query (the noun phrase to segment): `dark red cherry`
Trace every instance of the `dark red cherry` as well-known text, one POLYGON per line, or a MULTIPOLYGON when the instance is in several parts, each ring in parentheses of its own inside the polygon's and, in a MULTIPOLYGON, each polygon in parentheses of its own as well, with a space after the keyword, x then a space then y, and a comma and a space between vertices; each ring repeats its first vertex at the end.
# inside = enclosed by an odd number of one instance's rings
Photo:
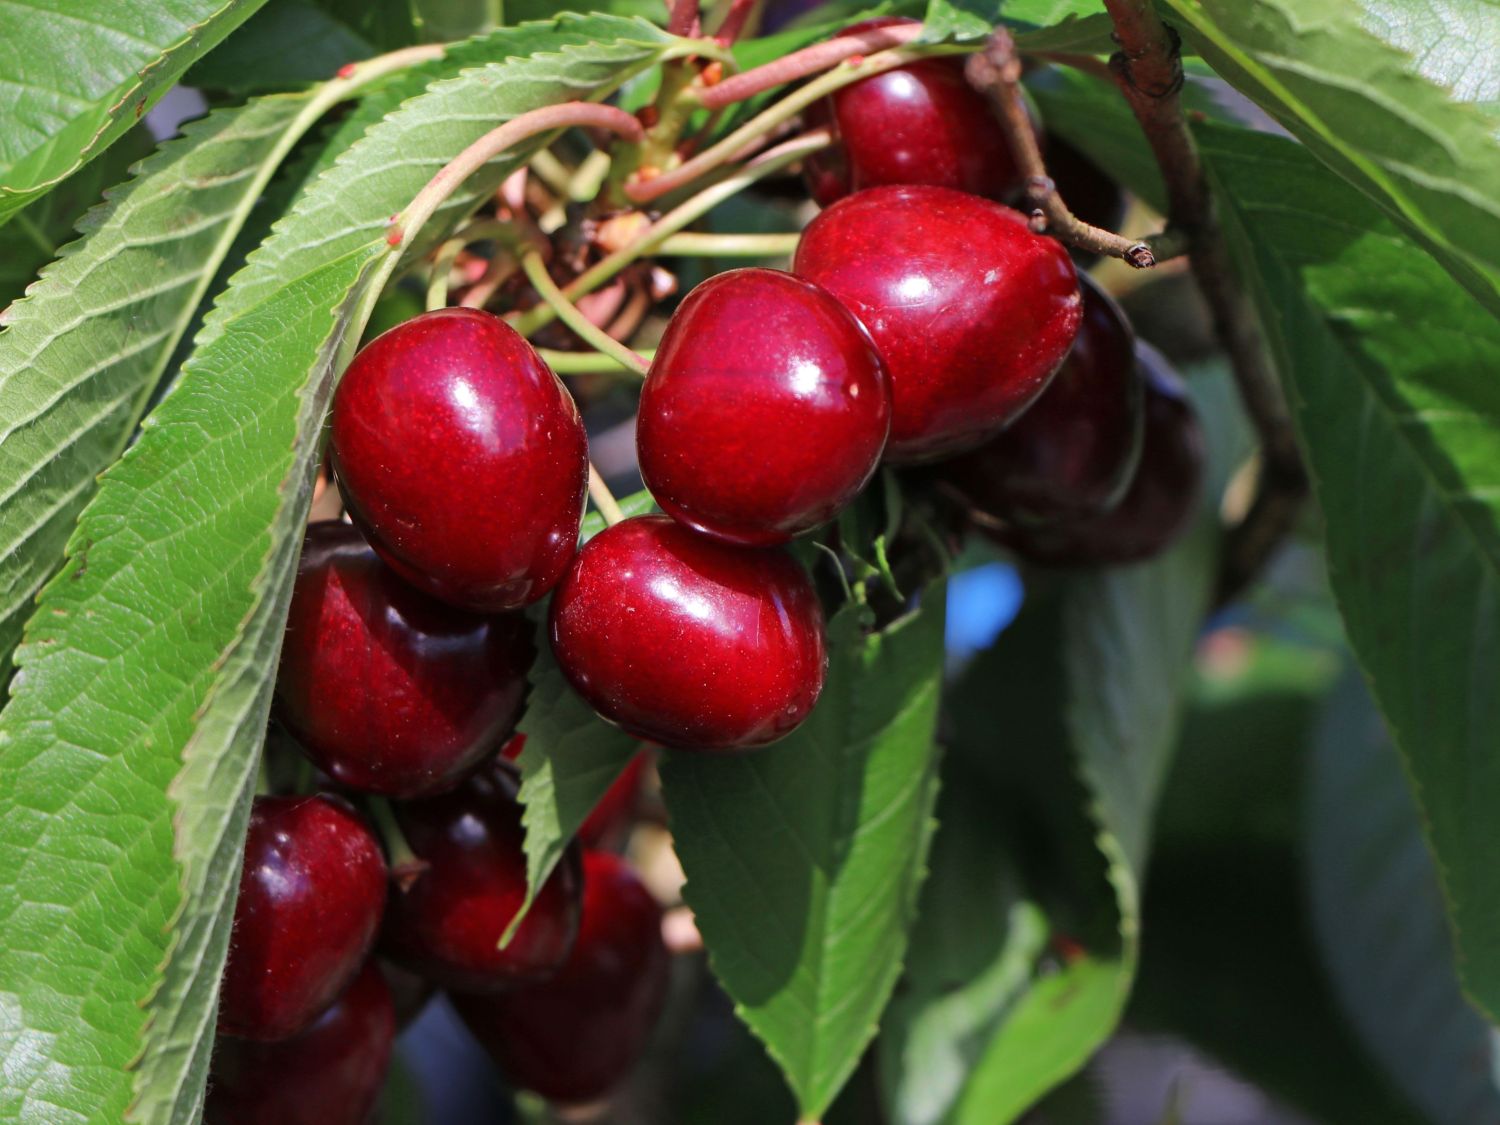
POLYGON ((331 459, 351 516, 383 559, 406 580, 459 607, 484 612, 515 608, 540 599, 557 582, 576 548, 587 474, 586 438, 577 408, 563 385, 520 335, 494 315, 476 309, 448 308, 425 313, 380 336, 358 353, 338 385, 332 408, 331 459))
POLYGON ((1121 565, 1148 559, 1165 550, 1189 525, 1199 502, 1205 466, 1205 446, 1201 423, 1181 383, 1158 352, 1138 344, 1137 358, 1145 385, 1144 434, 1140 462, 1125 496, 1111 512, 1074 522, 1042 525, 1012 525, 994 536, 1030 560, 1046 566, 1102 566, 1121 565))
MULTIPOLYGON (((837 143, 805 162, 808 188, 819 204, 826 206, 853 192, 882 185, 932 185, 997 199, 1012 197, 1023 181, 1006 139, 984 96, 966 81, 962 57, 922 60, 852 83, 809 107, 806 116, 810 126, 831 128, 837 143)), ((878 27, 919 22, 899 17, 884 17, 852 25, 843 34, 878 27)))
POLYGON ((663 516, 643 516, 624 521, 600 533, 583 548, 552 600, 549 619, 553 652, 570 683, 600 715, 642 739, 681 749, 726 750, 765 745, 789 733, 808 716, 821 690, 826 664, 823 614, 809 577, 785 551, 736 547, 709 539, 663 516))
POLYGON ((827 522, 854 498, 877 468, 890 426, 890 389, 882 361, 868 333, 836 298, 810 282, 781 271, 756 268, 729 271, 704 281, 689 294, 670 320, 643 388, 637 426, 639 470, 661 509, 682 523, 726 541, 758 546, 780 543, 827 522))
POLYGON ((347 989, 315 1023, 293 1038, 268 1044, 225 1038, 215 1045, 204 1117, 205 1125, 366 1125, 384 1082, 396 1029, 390 993, 378 969, 370 961, 347 989))
POLYGON ((512 1082, 556 1102, 577 1103, 598 1100, 627 1075, 647 1046, 666 997, 670 959, 661 934, 661 910, 639 879, 614 855, 590 852, 585 855, 584 905, 577 943, 563 968, 549 981, 495 996, 455 996, 455 1008, 512 1082))
POLYGON ((417 796, 447 787, 498 745, 520 714, 534 651, 531 624, 519 613, 484 617, 460 611, 411 587, 381 562, 352 525, 326 521, 309 526, 294 588, 276 688, 278 715, 317 766, 341 784, 364 791, 401 797, 417 796))
POLYGON ((1078 518, 1105 512, 1119 500, 1135 471, 1142 435, 1144 386, 1136 369, 1133 332, 1120 307, 1086 275, 1081 276, 1085 315, 1073 347, 1044 393, 1022 416, 984 446, 934 468, 935 474, 951 485, 980 517, 1023 522, 1078 518))
POLYGON ((795 272, 834 292, 871 331, 891 378, 894 409, 886 459, 896 464, 932 460, 976 447, 1020 414, 1041 392, 1071 346, 1082 315, 1075 269, 1061 244, 1033 233, 1020 213, 987 200, 939 187, 884 187, 856 193, 818 215, 805 230, 795 260, 795 272))
MULTIPOLYGON (((616 850, 624 844, 633 825, 652 754, 650 748, 644 748, 632 757, 579 827, 577 837, 583 848, 596 850, 616 850)), ((505 760, 517 763, 525 744, 526 735, 517 733, 505 745, 501 753, 505 760)))
POLYGON ((508 763, 499 760, 485 766, 449 793, 393 806, 404 837, 422 866, 406 888, 392 890, 381 940, 382 953, 447 988, 485 992, 548 976, 562 964, 572 945, 577 927, 581 888, 576 846, 557 866, 510 943, 502 949, 498 943, 524 900, 527 882, 521 807, 517 801, 517 777, 508 763))
POLYGON ((257 797, 252 805, 229 951, 221 992, 217 1029, 223 1034, 261 1040, 283 1039, 304 1030, 337 997, 361 966, 377 932, 386 898, 386 866, 377 840, 357 814, 341 800, 326 796, 257 797))

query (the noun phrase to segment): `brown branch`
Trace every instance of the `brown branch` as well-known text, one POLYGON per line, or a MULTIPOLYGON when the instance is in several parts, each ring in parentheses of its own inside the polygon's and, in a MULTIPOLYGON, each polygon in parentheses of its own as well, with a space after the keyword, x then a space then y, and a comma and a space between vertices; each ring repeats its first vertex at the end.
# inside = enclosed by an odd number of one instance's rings
POLYGON ((1017 167, 1024 174, 1027 197, 1032 207, 1031 228, 1038 233, 1047 232, 1066 244, 1097 254, 1118 258, 1141 270, 1186 251, 1185 243, 1178 233, 1170 230, 1145 240, 1131 239, 1079 220, 1068 208, 1047 172, 1033 124, 1020 92, 1021 63, 1009 33, 1002 28, 995 31, 984 49, 969 58, 965 71, 970 84, 987 95, 994 104, 1017 167))
POLYGON ((1219 340, 1227 352, 1243 404, 1261 443, 1262 467, 1255 496, 1244 518, 1227 532, 1218 583, 1219 605, 1235 597, 1256 576, 1292 528, 1309 484, 1296 443, 1290 414, 1266 352, 1255 308, 1238 283, 1197 150, 1178 97, 1184 81, 1177 33, 1158 19, 1150 0, 1105 0, 1121 50, 1110 59, 1110 70, 1144 132, 1166 183, 1170 225, 1186 233, 1193 272, 1209 306, 1219 340))

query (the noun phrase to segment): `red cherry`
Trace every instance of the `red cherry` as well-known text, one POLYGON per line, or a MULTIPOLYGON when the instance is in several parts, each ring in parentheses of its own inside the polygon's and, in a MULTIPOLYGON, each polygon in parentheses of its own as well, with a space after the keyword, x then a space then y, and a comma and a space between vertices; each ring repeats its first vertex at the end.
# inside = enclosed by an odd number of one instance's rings
POLYGON ((474 309, 448 308, 425 313, 378 337, 354 358, 336 390, 332 409, 331 458, 352 518, 381 557, 406 580, 459 607, 484 612, 515 608, 540 599, 559 579, 576 548, 587 474, 586 437, 576 406, 563 385, 520 335, 494 315, 474 309))
POLYGON ((384 1082, 396 1029, 390 993, 378 969, 368 962, 343 995, 312 1025, 293 1038, 268 1044, 223 1038, 215 1047, 204 1117, 205 1125, 366 1125, 384 1082))
MULTIPOLYGON (((1023 182, 1009 145, 984 96, 967 83, 962 58, 924 59, 856 82, 807 108, 808 125, 831 128, 838 143, 806 161, 808 187, 819 205, 827 206, 853 192, 882 185, 932 185, 1002 200, 1013 195, 1023 182)), ((887 26, 919 22, 901 17, 886 17, 860 22, 841 34, 887 26)))
POLYGON ((1139 456, 1143 422, 1144 384, 1136 369, 1133 332, 1122 310, 1094 281, 1081 275, 1085 316, 1069 355, 1041 397, 1020 418, 983 447, 936 467, 934 473, 954 487, 981 517, 1022 522, 1079 518, 1104 512, 1118 502, 1134 473, 1139 456))
POLYGON ((402 834, 423 866, 406 889, 392 892, 381 941, 381 952, 443 986, 460 990, 487 991, 545 977, 563 963, 575 939, 580 899, 579 863, 576 846, 554 870, 510 943, 501 950, 499 941, 524 900, 527 885, 523 830, 515 773, 505 762, 497 761, 482 768, 449 793, 393 806, 402 834))
POLYGON ((217 1026, 222 1034, 262 1040, 284 1039, 304 1029, 337 997, 361 966, 375 937, 386 896, 386 866, 377 840, 354 811, 339 799, 323 796, 256 797, 251 810, 228 959, 223 978, 217 1026))
POLYGON ((795 260, 795 271, 835 293, 871 331, 891 377, 894 411, 886 459, 897 464, 929 460, 975 447, 1016 417, 1039 395, 1070 348, 1082 317, 1075 269, 1061 244, 1032 233, 1020 213, 974 196, 936 187, 882 187, 852 195, 817 216, 805 230, 795 260))
POLYGON ((799 564, 784 551, 735 547, 703 537, 664 516, 641 516, 607 529, 586 544, 552 599, 549 632, 558 663, 575 690, 603 716, 639 738, 682 749, 725 750, 765 745, 789 733, 808 716, 821 690, 826 667, 823 614, 810 580, 799 564))
POLYGON ((586 852, 584 904, 577 944, 563 968, 549 981, 495 996, 458 996, 453 999, 459 1014, 512 1082, 555 1102, 578 1103, 599 1099, 627 1075, 646 1048, 666 996, 670 958, 661 936, 661 909, 632 871, 613 854, 586 852))
POLYGON ((520 714, 534 651, 531 625, 520 614, 480 617, 454 609, 409 586, 383 564, 351 525, 327 521, 309 526, 291 601, 276 690, 279 717, 316 765, 341 784, 358 790, 402 797, 417 796, 451 786, 508 732, 520 714))
POLYGON ((1033 562, 1051 567, 1121 565, 1147 559, 1162 552, 1187 528, 1197 507, 1205 466, 1205 446, 1201 423, 1180 381, 1163 358, 1153 350, 1138 345, 1137 358, 1145 385, 1144 434, 1140 463, 1125 496, 1111 512, 1072 523, 1037 525, 1013 525, 992 535, 1033 562))
POLYGON ((780 543, 827 522, 853 499, 877 468, 890 425, 890 385, 872 339, 842 304, 821 288, 785 272, 756 268, 721 273, 696 287, 673 314, 644 385, 636 431, 641 474, 661 509, 682 523, 724 540, 756 546, 780 543))

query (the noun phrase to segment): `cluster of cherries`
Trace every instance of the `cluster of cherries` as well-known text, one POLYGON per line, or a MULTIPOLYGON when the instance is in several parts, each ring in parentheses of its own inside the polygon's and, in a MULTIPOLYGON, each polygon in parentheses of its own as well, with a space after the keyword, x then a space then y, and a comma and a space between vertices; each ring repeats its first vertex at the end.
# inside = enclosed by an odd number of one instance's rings
POLYGON ((637 427, 638 467, 662 514, 625 519, 578 547, 588 471, 586 430, 570 393, 522 336, 489 312, 452 308, 419 315, 371 341, 347 369, 333 400, 330 457, 351 521, 309 527, 291 603, 276 696, 277 718, 327 780, 330 793, 255 799, 221 1003, 208 1121, 360 1123, 376 1098, 402 1006, 391 999, 441 988, 514 1083, 566 1104, 601 1098, 639 1057, 664 1000, 668 967, 659 906, 616 854, 646 763, 638 755, 549 879, 511 941, 499 942, 526 896, 526 868, 513 753, 537 641, 525 610, 550 594, 545 640, 569 684, 602 716, 642 740, 682 751, 735 752, 769 744, 797 728, 817 703, 826 667, 823 608, 808 574, 783 545, 828 523, 861 492, 881 463, 909 468, 908 481, 959 502, 977 526, 1029 560, 1057 565, 1126 563, 1162 550, 1192 514, 1203 468, 1202 436, 1188 400, 1158 357, 1139 348, 1120 308, 1004 202, 1019 185, 1003 136, 953 59, 918 62, 844 88, 813 112, 839 139, 805 171, 823 210, 805 230, 791 272, 739 268, 696 287, 673 314, 642 390, 637 427), (398 863, 341 793, 382 797, 402 840, 398 863))

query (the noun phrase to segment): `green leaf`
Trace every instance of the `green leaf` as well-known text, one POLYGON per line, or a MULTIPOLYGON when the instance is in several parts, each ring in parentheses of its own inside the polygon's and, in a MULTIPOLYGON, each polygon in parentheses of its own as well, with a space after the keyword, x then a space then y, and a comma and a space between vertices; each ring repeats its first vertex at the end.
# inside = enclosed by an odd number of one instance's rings
MULTIPOLYGON (((390 256, 382 227, 447 159, 505 118, 558 100, 606 94, 631 72, 679 45, 648 26, 604 18, 496 33, 487 46, 500 61, 438 84, 381 122, 319 179, 236 277, 205 324, 194 356, 129 453, 106 476, 69 544, 71 559, 45 592, 21 650, 11 702, 0 715, 0 911, 7 938, 0 950, 0 1050, 8 1061, 0 1080, 0 1112, 26 1120, 119 1119, 134 1093, 140 1120, 190 1120, 201 1093, 204 1053, 227 934, 247 783, 263 734, 264 713, 333 376, 359 330, 373 268, 390 256)), ((489 164, 445 215, 487 194, 533 145, 489 164)))
POLYGON ((830 665, 823 694, 811 716, 791 735, 770 748, 740 757, 671 753, 662 767, 664 793, 687 882, 684 893, 696 916, 715 974, 736 1003, 736 1010, 779 1064, 807 1119, 820 1119, 854 1069, 872 1035, 899 973, 925 864, 937 778, 934 736, 943 654, 943 588, 928 587, 921 608, 884 631, 864 635, 858 609, 849 605, 829 625, 830 665))
POLYGON ((1473 103, 1490 112, 1500 110, 1500 69, 1495 52, 1500 45, 1500 9, 1493 0, 1361 0, 1362 26, 1377 37, 1410 54, 1418 71, 1434 83, 1446 87, 1456 100, 1473 103))
POLYGON ((639 749, 638 740, 601 720, 570 687, 552 655, 550 644, 542 643, 533 673, 533 687, 518 731, 526 739, 518 761, 523 777, 519 797, 523 807, 528 890, 526 899, 501 940, 508 942, 585 819, 639 749))
MULTIPOLYGON (((1343 0, 1273 0, 1249 5, 1238 0, 1163 0, 1181 30, 1219 74, 1269 112, 1319 158, 1375 200, 1414 239, 1493 312, 1500 312, 1500 197, 1493 188, 1500 180, 1500 133, 1492 119, 1473 106, 1455 101, 1455 93, 1428 80, 1407 53, 1379 39, 1361 23, 1361 5, 1343 0)), ((1500 19, 1491 5, 1481 48, 1490 69, 1500 48, 1500 19)), ((1478 19, 1484 9, 1470 6, 1469 13, 1478 19)))
POLYGON ((1278 138, 1214 128, 1199 130, 1200 141, 1233 250, 1258 305, 1288 389, 1325 521, 1330 578, 1350 640, 1410 771, 1441 872, 1467 987, 1489 1013, 1500 1011, 1500 896, 1486 848, 1500 799, 1500 778, 1488 765, 1500 752, 1500 620, 1500 383, 1500 323, 1417 249, 1368 201, 1326 172, 1300 147, 1278 138))
POLYGON ((1003 22, 1014 32, 1017 46, 1024 51, 1106 54, 1117 48, 1112 39, 1113 21, 1095 0, 1006 0, 1000 11, 1003 22))
POLYGON ((41 0, 11 0, 0 7, 0 101, 7 127, 0 134, 0 225, 33 198, 55 186, 118 139, 182 74, 192 62, 212 48, 254 12, 263 0, 118 0, 82 8, 41 0))
POLYGON ((24 209, 10 224, 0 228, 0 324, 4 323, 6 305, 20 297, 43 268, 57 257, 60 247, 73 240, 86 211, 103 200, 106 190, 128 179, 130 167, 149 153, 153 145, 149 131, 140 126, 127 132, 104 156, 73 175, 67 181, 24 209))
MULTIPOLYGON (((648 490, 644 489, 618 500, 619 505, 626 518, 649 513, 655 510, 654 500, 648 490)), ((606 525, 602 516, 597 510, 591 509, 583 518, 581 530, 581 541, 585 543, 603 530, 606 525)))
POLYGON ((1353 1026, 1377 1062, 1434 1125, 1458 1125, 1500 1119, 1500 1089, 1497 1084, 1500 1036, 1467 1002, 1461 993, 1436 870, 1422 836, 1419 811, 1402 774, 1401 763, 1357 677, 1350 675, 1332 698, 1308 759, 1305 866, 1314 935, 1338 997, 1353 1026))
POLYGON ((296 88, 331 79, 342 65, 370 57, 377 51, 365 38, 310 0, 269 0, 244 26, 191 69, 184 80, 193 86, 237 92, 260 92, 296 88))

